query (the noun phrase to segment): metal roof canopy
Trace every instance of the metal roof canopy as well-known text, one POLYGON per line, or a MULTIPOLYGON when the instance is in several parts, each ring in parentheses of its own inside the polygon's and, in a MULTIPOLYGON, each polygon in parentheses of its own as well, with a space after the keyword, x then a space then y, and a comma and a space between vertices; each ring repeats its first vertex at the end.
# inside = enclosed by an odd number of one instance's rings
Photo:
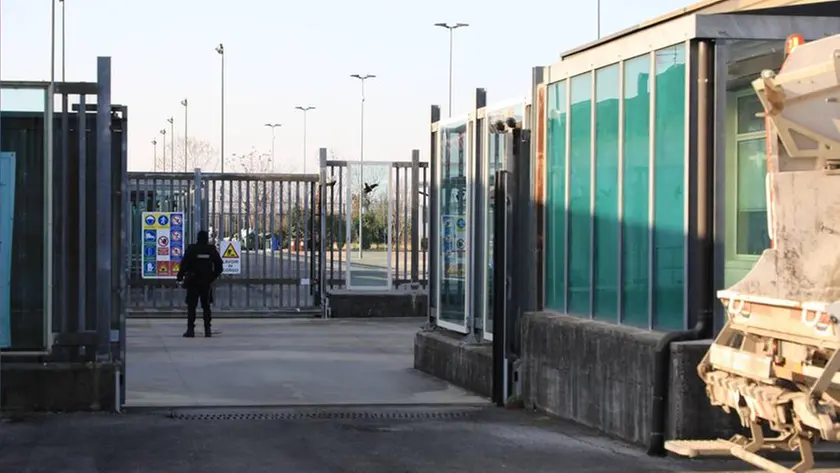
POLYGON ((694 14, 727 14, 751 12, 757 13, 758 10, 769 10, 797 6, 840 3, 836 0, 704 0, 661 16, 656 17, 629 28, 601 38, 565 52, 561 54, 561 60, 574 55, 645 29, 682 17, 694 14))
POLYGON ((784 40, 791 33, 800 32, 808 42, 840 33, 840 15, 833 11, 840 12, 840 0, 799 2, 799 15, 780 14, 790 8, 797 8, 793 1, 789 0, 785 3, 779 0, 714 0, 684 9, 677 13, 655 19, 634 28, 566 53, 561 59, 548 67, 547 83, 553 83, 583 73, 643 55, 697 38, 711 38, 731 41, 738 40, 784 40), (728 13, 734 3, 740 5, 741 10, 728 13), (810 7, 814 9, 804 14, 801 9, 810 7), (767 7, 772 3, 778 5, 774 10, 767 7), (828 10, 832 16, 820 16, 828 10))

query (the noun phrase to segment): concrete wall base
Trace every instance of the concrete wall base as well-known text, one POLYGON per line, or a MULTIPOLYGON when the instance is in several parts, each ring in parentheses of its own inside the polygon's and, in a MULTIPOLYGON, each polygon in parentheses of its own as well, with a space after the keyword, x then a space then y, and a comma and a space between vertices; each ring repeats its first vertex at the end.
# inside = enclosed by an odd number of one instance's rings
MULTIPOLYGON (((637 444, 647 444, 650 433, 655 346, 663 334, 551 313, 529 313, 522 318, 523 397, 526 405, 600 430, 609 435, 637 444)), ((742 432, 737 416, 712 407, 705 393, 705 385, 696 374, 696 367, 706 352, 711 340, 672 344, 671 351, 669 406, 666 439, 708 439, 742 432)))
POLYGON ((488 343, 476 344, 469 344, 464 341, 464 335, 458 334, 441 330, 430 330, 417 333, 414 345, 414 369, 424 372, 485 397, 491 397, 493 372, 492 359, 492 345, 488 343))
POLYGON ((4 411, 30 412, 37 411, 64 412, 91 411, 115 411, 115 373, 116 367, 112 364, 101 364, 96 367, 92 364, 82 363, 19 363, 2 363, 2 390, 0 394, 4 411))
POLYGON ((337 318, 403 317, 425 317, 428 309, 428 294, 424 291, 358 291, 341 290, 332 292, 328 295, 331 318, 337 318))

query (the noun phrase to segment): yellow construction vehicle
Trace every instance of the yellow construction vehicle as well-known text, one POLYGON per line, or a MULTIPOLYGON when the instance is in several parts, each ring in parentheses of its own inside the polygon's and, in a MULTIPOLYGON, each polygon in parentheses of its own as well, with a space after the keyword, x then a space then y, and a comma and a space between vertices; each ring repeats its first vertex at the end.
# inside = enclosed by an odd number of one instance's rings
POLYGON ((769 472, 806 472, 814 466, 813 443, 840 441, 840 280, 840 74, 840 35, 806 43, 797 35, 788 39, 788 55, 778 73, 768 70, 751 83, 766 111, 768 143, 781 143, 777 153, 768 153, 767 193, 769 230, 772 247, 764 251, 754 268, 738 283, 717 293, 726 310, 726 323, 697 368, 712 405, 736 412, 750 436, 738 436, 724 440, 675 440, 666 442, 666 449, 683 456, 732 455, 769 472), (771 450, 799 451, 801 461, 789 469, 758 454, 771 450), (779 434, 773 438, 764 438, 762 425, 779 434))

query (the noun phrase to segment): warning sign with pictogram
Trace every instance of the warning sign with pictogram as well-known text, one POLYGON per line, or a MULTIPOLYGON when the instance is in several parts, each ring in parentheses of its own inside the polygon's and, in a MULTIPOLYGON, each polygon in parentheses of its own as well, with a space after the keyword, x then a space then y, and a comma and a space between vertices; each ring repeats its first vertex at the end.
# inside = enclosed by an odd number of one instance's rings
POLYGON ((241 274, 241 243, 237 241, 223 241, 220 246, 222 250, 221 255, 223 262, 223 274, 241 274))
POLYGON ((172 262, 180 260, 183 252, 183 229, 184 217, 182 212, 142 212, 141 222, 143 247, 141 251, 142 265, 141 275, 145 279, 173 279, 178 271, 172 272, 172 262))

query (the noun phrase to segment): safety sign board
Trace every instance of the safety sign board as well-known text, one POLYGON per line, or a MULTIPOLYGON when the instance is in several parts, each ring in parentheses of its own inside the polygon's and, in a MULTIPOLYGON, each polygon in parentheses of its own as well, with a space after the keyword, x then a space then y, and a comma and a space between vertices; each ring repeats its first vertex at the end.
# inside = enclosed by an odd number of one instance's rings
POLYGON ((223 274, 241 274, 241 242, 229 240, 231 241, 222 241, 220 244, 220 250, 223 263, 223 274))
POLYGON ((142 278, 147 279, 174 279, 177 275, 184 250, 183 231, 184 216, 182 212, 142 212, 142 278))

